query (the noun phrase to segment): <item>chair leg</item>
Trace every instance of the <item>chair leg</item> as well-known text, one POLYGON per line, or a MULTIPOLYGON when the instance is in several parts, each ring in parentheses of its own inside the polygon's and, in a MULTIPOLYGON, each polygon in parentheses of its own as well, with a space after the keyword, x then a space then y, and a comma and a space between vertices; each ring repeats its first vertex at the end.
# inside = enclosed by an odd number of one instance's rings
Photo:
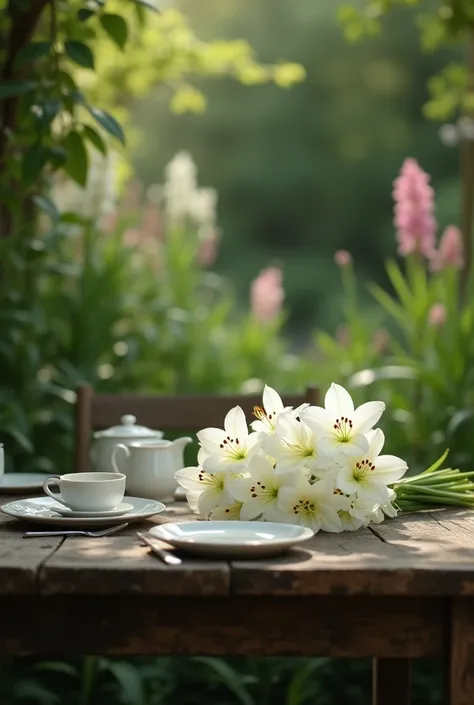
POLYGON ((411 699, 411 693, 410 660, 401 658, 398 659, 387 658, 373 659, 373 692, 372 705, 410 705, 411 699))

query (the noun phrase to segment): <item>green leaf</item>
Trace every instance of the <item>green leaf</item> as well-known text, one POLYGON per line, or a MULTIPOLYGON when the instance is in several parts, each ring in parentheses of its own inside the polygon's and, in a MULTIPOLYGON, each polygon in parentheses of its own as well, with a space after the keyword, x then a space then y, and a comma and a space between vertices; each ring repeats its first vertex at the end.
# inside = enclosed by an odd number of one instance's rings
POLYGON ((34 90, 36 86, 35 82, 29 81, 8 81, 0 84, 0 100, 11 97, 25 94, 30 92, 34 90))
POLYGON ((87 139, 98 151, 104 155, 108 154, 107 153, 107 146, 98 132, 88 125, 85 125, 83 131, 83 137, 87 139))
POLYGON ((33 107, 35 110, 35 117, 39 125, 45 127, 51 124, 51 123, 61 109, 61 101, 51 99, 36 103, 33 107))
POLYGON ((71 178, 83 187, 86 186, 88 170, 88 155, 81 136, 77 131, 71 131, 64 140, 64 145, 68 153, 67 161, 64 168, 71 178))
POLYGON ((101 126, 110 134, 118 139, 123 144, 125 144, 125 136, 122 127, 114 117, 108 113, 96 107, 86 106, 90 113, 101 126))
POLYGON ((21 431, 15 426, 8 426, 2 430, 14 439, 21 448, 23 450, 28 453, 33 453, 34 451, 33 446, 29 438, 21 431))
POLYGON ((120 49, 123 49, 126 43, 128 34, 128 27, 124 18, 120 15, 109 13, 105 13, 100 16, 100 22, 104 30, 120 49))
POLYGON ((117 662, 107 661, 102 666, 102 670, 108 670, 118 682, 127 702, 133 703, 135 705, 146 705, 146 700, 144 685, 139 671, 133 664, 122 661, 117 662))
POLYGON ((96 14, 93 10, 86 8, 80 8, 77 14, 78 19, 82 22, 84 22, 88 20, 88 19, 96 14))
POLYGON ((53 222, 58 221, 60 215, 55 205, 52 200, 44 196, 40 195, 33 196, 33 201, 37 207, 49 216, 53 222))
POLYGON ((49 158, 54 168, 60 168, 66 163, 68 156, 66 149, 60 145, 55 145, 49 148, 50 157, 49 158))
POLYGON ((37 180, 41 173, 48 159, 49 153, 48 149, 39 143, 35 143, 28 149, 23 158, 21 166, 21 179, 24 186, 29 186, 37 180))
POLYGON ((255 705, 252 697, 243 684, 239 673, 221 658, 205 657, 195 657, 193 660, 206 666, 213 671, 223 685, 225 685, 231 693, 235 696, 236 700, 241 705, 255 705))
POLYGON ((92 51, 85 43, 75 40, 69 40, 65 42, 65 50, 70 59, 79 65, 85 68, 94 69, 94 59, 92 51))
POLYGON ((28 63, 33 62, 45 56, 50 53, 52 45, 50 41, 37 41, 29 43, 20 49, 15 56, 14 63, 15 68, 18 68, 28 63))

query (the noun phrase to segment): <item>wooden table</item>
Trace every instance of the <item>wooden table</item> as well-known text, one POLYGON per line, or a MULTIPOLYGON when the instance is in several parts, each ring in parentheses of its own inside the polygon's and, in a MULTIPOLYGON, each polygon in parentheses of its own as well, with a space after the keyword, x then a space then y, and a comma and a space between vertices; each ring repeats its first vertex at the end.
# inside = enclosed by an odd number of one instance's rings
MULTIPOLYGON (((378 705, 406 705, 409 701, 409 660, 424 657, 442 657, 446 664, 448 691, 445 702, 451 705, 474 705, 474 513, 459 509, 432 513, 407 515, 355 533, 321 534, 281 559, 226 562, 185 558, 181 567, 167 567, 138 543, 134 530, 152 525, 148 522, 131 527, 119 535, 98 539, 77 538, 23 539, 21 523, 0 513, 0 653, 10 654, 57 655, 104 654, 313 655, 340 657, 374 657, 374 702, 378 705)), ((187 518, 185 506, 176 504, 155 519, 157 523, 187 518)))

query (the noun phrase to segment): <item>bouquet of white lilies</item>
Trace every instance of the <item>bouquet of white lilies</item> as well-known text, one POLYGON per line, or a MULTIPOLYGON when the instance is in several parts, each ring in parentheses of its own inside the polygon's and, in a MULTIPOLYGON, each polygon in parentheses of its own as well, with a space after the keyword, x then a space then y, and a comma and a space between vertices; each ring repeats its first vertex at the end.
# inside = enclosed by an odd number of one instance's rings
POLYGON ((224 419, 224 429, 206 428, 197 434, 199 442, 198 466, 185 468, 175 473, 176 481, 186 490, 189 507, 205 519, 257 520, 291 523, 306 526, 315 531, 340 532, 344 530, 354 531, 372 522, 379 523, 386 517, 395 517, 400 510, 424 508, 428 505, 453 504, 460 506, 474 506, 474 486, 468 477, 473 473, 461 473, 457 470, 437 470, 447 454, 433 466, 416 477, 402 478, 409 466, 402 459, 392 455, 381 455, 385 439, 383 431, 376 427, 386 407, 382 401, 372 401, 355 408, 350 394, 341 386, 333 383, 326 394, 324 408, 305 404, 297 408, 285 407, 278 393, 266 385, 263 394, 263 407, 254 408, 255 420, 248 426, 243 410, 238 406, 230 410, 224 419))

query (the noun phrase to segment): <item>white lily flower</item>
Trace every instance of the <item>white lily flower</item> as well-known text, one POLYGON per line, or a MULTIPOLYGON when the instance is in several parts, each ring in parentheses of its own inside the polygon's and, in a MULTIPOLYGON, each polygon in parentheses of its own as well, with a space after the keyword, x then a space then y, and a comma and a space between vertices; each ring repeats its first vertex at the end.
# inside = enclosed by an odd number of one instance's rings
POLYGON ((396 499, 396 495, 395 491, 388 487, 389 497, 389 502, 383 505, 379 505, 375 507, 373 511, 370 515, 370 521, 374 523, 382 523, 387 515, 390 518, 395 518, 398 514, 399 510, 395 506, 394 502, 396 499))
POLYGON ((200 431, 197 436, 201 446, 198 455, 198 461, 202 466, 206 461, 206 469, 212 471, 226 471, 236 472, 245 467, 248 457, 252 452, 258 438, 258 433, 249 433, 244 412, 240 406, 236 406, 227 413, 224 422, 224 430, 213 428, 207 428, 200 431))
POLYGON ((368 503, 364 500, 355 496, 349 497, 350 505, 345 509, 339 511, 339 515, 344 531, 355 531, 363 527, 368 526, 371 520, 371 517, 377 506, 372 502, 368 503))
POLYGON ((305 471, 309 475, 317 466, 317 451, 315 434, 303 421, 299 421, 289 412, 283 412, 279 414, 276 424, 274 435, 268 436, 261 442, 262 450, 277 461, 275 466, 276 474, 282 474, 305 471))
POLYGON ((291 407, 284 407, 283 402, 277 391, 265 384, 262 399, 263 403, 263 407, 255 406, 253 412, 257 419, 250 424, 254 431, 267 435, 271 435, 275 433, 275 428, 277 419, 280 413, 285 412, 290 412, 296 418, 306 408, 310 405, 306 403, 301 405, 294 409, 291 407))
POLYGON ((288 523, 297 524, 311 528, 316 533, 320 530, 331 532, 341 532, 343 529, 341 521, 338 515, 338 510, 347 508, 347 499, 334 492, 333 485, 330 480, 320 480, 312 485, 304 478, 300 478, 295 487, 281 487, 279 494, 279 506, 285 515, 285 519, 288 523))
POLYGON ((175 472, 175 478, 179 485, 183 487, 187 492, 187 497, 188 503, 193 511, 197 511, 202 516, 207 518, 212 511, 220 505, 229 505, 233 504, 233 498, 229 493, 226 485, 230 477, 228 473, 223 471, 217 472, 209 472, 201 467, 188 467, 175 472))
POLYGON ((351 395, 341 386, 333 383, 326 394, 325 399, 325 407, 311 406, 302 412, 301 419, 317 434, 319 441, 319 452, 324 455, 332 456, 343 451, 346 455, 359 456, 368 451, 368 443, 365 435, 379 420, 385 408, 385 404, 380 401, 368 402, 355 409, 351 395))
POLYGON ((343 491, 349 494, 355 494, 363 500, 376 504, 385 505, 390 503, 390 492, 387 485, 399 480, 408 469, 406 462, 396 456, 379 454, 384 444, 385 437, 380 428, 367 433, 368 451, 358 457, 351 457, 340 454, 335 460, 341 467, 336 477, 336 485, 343 491))
POLYGON ((270 459, 262 455, 253 455, 248 464, 248 477, 243 476, 232 479, 228 484, 229 491, 235 499, 243 503, 240 515, 241 520, 253 520, 260 516, 267 521, 283 521, 284 515, 278 506, 279 491, 284 482, 282 477, 277 475, 270 459))
POLYGON ((212 511, 210 516, 210 520, 238 520, 243 519, 241 513, 242 503, 237 501, 227 505, 219 505, 212 511))

